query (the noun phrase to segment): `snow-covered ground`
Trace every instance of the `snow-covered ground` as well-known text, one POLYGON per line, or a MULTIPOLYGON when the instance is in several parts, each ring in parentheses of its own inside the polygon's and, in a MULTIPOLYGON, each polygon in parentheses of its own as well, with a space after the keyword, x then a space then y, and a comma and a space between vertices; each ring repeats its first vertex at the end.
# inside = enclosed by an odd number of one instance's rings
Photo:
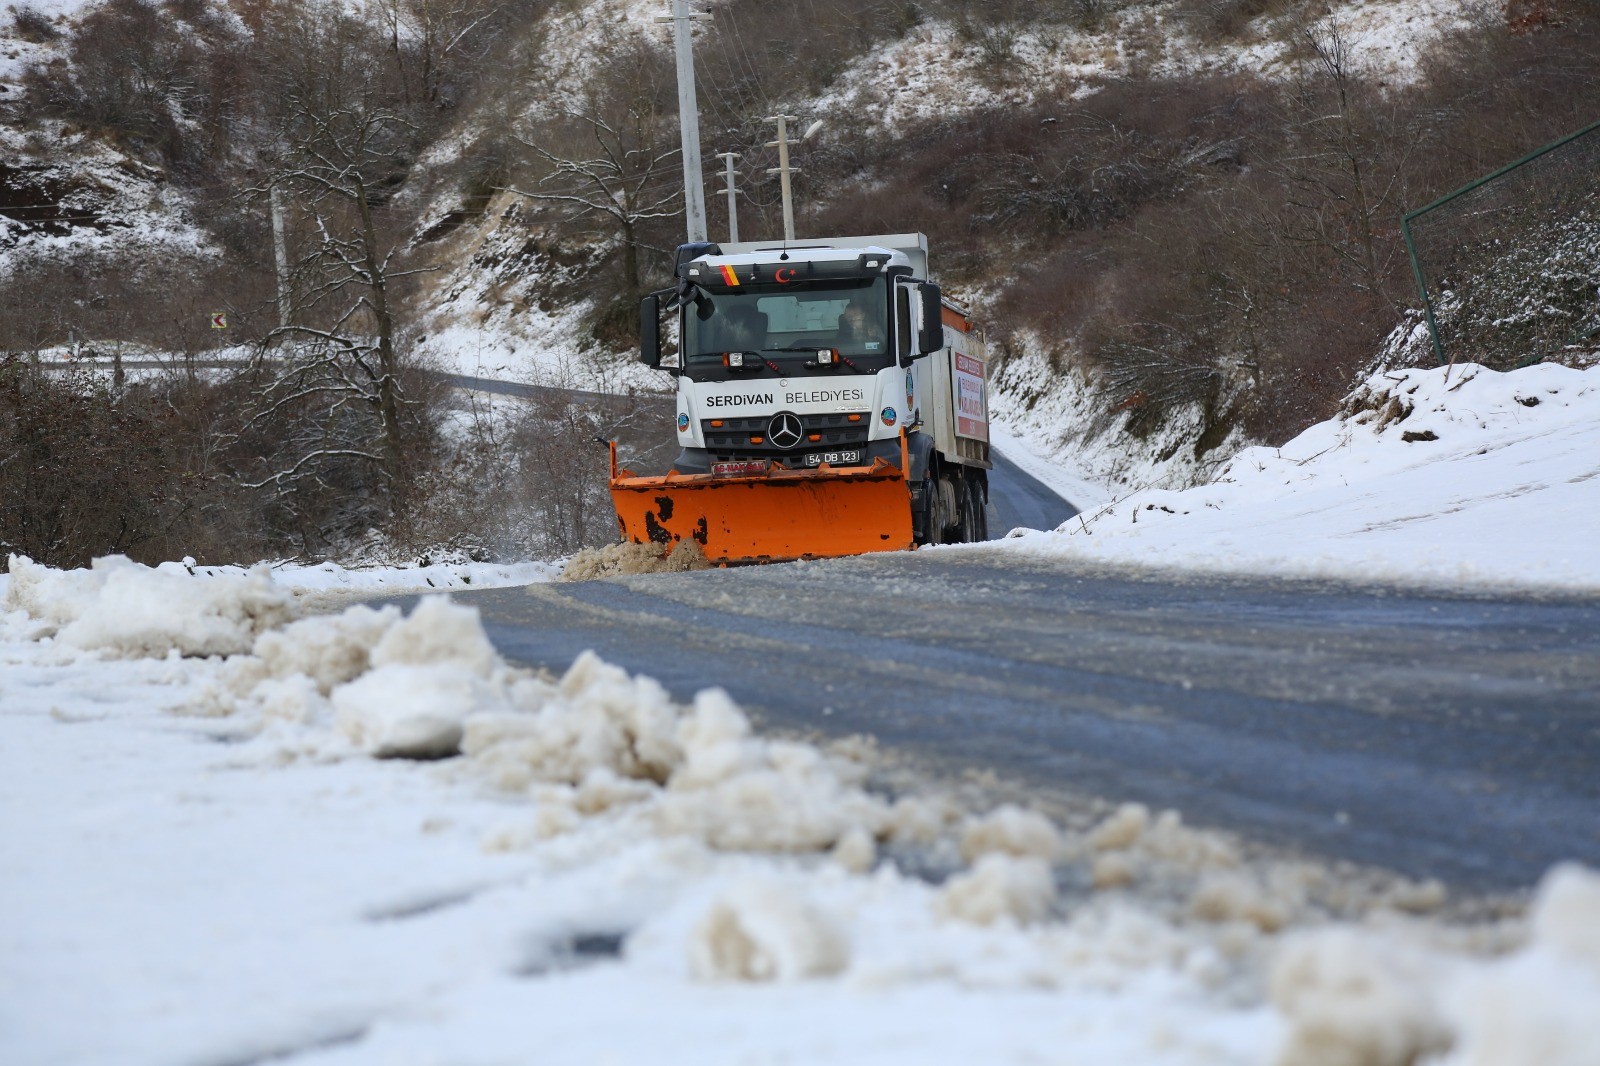
POLYGON ((1129 416, 1110 407, 1115 401, 1078 369, 1057 370, 1035 349, 1007 362, 990 383, 990 403, 994 442, 1001 451, 1083 510, 1140 488, 1185 488, 1208 480, 1243 444, 1238 435, 1232 435, 1204 456, 1196 456, 1193 442, 1199 437, 1203 414, 1198 408, 1172 410, 1151 432, 1136 436, 1125 428, 1129 416))
POLYGON ((1600 371, 1539 364, 1505 374, 1468 365, 1378 373, 1350 395, 1340 416, 1312 427, 1283 447, 1242 450, 1210 483, 1179 492, 1150 487, 1073 518, 1056 531, 1024 535, 998 549, 1048 557, 1224 572, 1469 587, 1509 586, 1575 593, 1600 591, 1600 371))
POLYGON ((417 357, 446 372, 487 379, 602 393, 648 392, 670 390, 671 380, 664 372, 644 367, 633 358, 608 351, 591 339, 584 319, 591 309, 584 303, 549 313, 533 310, 515 316, 504 306, 491 310, 489 321, 473 322, 483 305, 474 296, 467 299, 472 309, 462 315, 450 300, 431 310, 429 316, 435 327, 416 348, 417 357))
POLYGON ((72 21, 80 17, 86 7, 99 0, 12 0, 0 6, 0 86, 7 91, 0 95, 0 100, 7 100, 21 91, 17 83, 27 65, 46 62, 60 53, 54 41, 35 42, 27 41, 15 33, 14 16, 24 8, 31 9, 61 31, 67 29, 72 21))
MULTIPOLYGON (((367 597, 439 591, 523 586, 550 580, 560 571, 560 564, 543 562, 493 563, 451 559, 439 562, 421 561, 409 566, 377 565, 348 567, 329 562, 311 564, 288 561, 259 564, 276 586, 298 598, 324 598, 341 594, 367 597)), ((213 578, 238 579, 257 568, 237 565, 198 565, 191 557, 180 561, 166 562, 151 569, 163 574, 188 575, 203 579, 213 578)), ((31 567, 26 561, 12 561, 9 573, 0 574, 0 598, 6 597, 15 572, 31 567)), ((115 561, 103 564, 111 569, 121 564, 115 561)))
POLYGON ((718 691, 675 707, 659 686, 585 656, 559 681, 508 668, 488 643, 473 611, 435 597, 404 619, 394 607, 295 620, 294 598, 262 572, 204 577, 125 564, 65 573, 22 566, 0 613, 0 837, 8 842, 0 910, 0 1061, 23 1063, 103 1063, 880 1062, 1399 1063, 1453 1047, 1454 1066, 1593 1065, 1589 1009, 1600 994, 1600 876, 1566 867, 1544 881, 1531 922, 1462 929, 1400 913, 1436 905, 1437 890, 1403 885, 1351 922, 1333 922, 1316 869, 1248 867, 1226 841, 1128 806, 1081 834, 1016 808, 965 813, 939 797, 889 799, 862 789, 863 766, 846 753, 763 739, 718 691), (1080 867, 1096 890, 1058 891, 1080 867))

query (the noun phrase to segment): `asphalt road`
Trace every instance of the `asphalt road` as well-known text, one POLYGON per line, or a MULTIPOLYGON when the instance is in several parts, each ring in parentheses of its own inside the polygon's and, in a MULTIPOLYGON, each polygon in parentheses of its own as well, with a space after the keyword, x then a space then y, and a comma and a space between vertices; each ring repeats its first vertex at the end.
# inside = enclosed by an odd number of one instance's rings
POLYGON ((1018 467, 997 450, 991 450, 993 466, 989 479, 988 525, 992 539, 1000 539, 1010 530, 1020 527, 1041 530, 1053 529, 1078 513, 1079 509, 1018 467))
POLYGON ((1258 839, 1477 888, 1520 887, 1562 858, 1600 864, 1600 603, 1473 599, 1261 581, 1162 581, 1017 562, 981 547, 473 593, 496 645, 515 661, 561 670, 584 648, 661 680, 680 699, 710 684, 724 687, 768 726, 872 736, 944 774, 978 767, 1041 795, 1091 795, 1178 808, 1193 822, 1242 831, 1258 839))

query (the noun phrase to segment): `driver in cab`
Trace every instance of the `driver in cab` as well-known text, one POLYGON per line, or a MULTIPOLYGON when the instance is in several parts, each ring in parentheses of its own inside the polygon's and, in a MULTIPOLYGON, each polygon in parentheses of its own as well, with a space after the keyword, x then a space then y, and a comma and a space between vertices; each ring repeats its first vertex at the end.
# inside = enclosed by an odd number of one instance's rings
POLYGON ((853 294, 838 320, 836 343, 841 351, 856 354, 869 354, 883 351, 883 337, 881 323, 873 313, 872 308, 873 301, 870 293, 853 294))
POLYGON ((768 345, 767 315, 755 309, 744 307, 733 307, 722 313, 725 352, 758 352, 768 345))

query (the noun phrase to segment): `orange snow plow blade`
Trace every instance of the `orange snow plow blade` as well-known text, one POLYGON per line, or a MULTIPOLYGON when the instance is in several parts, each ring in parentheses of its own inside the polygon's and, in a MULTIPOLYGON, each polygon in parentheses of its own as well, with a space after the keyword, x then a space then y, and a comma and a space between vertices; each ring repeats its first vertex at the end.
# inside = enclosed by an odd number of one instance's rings
POLYGON ((611 491, 623 539, 637 544, 658 543, 664 555, 681 540, 695 540, 712 563, 754 563, 843 556, 908 549, 913 546, 906 443, 903 437, 900 466, 879 458, 871 467, 820 467, 810 470, 788 470, 776 464, 762 473, 733 475, 669 473, 658 477, 641 477, 618 467, 614 442, 611 447, 611 491))

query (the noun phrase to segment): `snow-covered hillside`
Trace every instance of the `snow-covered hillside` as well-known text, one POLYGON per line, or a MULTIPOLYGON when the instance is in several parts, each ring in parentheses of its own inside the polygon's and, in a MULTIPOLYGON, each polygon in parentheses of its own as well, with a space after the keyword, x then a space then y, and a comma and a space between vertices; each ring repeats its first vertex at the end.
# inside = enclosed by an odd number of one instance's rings
POLYGON ((1572 592, 1600 590, 1600 556, 1594 538, 1600 515, 1600 370, 1538 365, 1507 373, 1469 365, 1378 373, 1351 394, 1339 417, 1312 427, 1280 448, 1250 448, 1241 452, 1207 484, 1180 492, 1152 486, 1073 519, 1057 531, 1023 535, 999 549, 1068 560, 1097 561, 1231 573, 1342 578, 1373 582, 1468 587, 1504 585, 1572 592))
POLYGON ((15 276, 80 257, 95 257, 134 277, 151 263, 168 270, 185 266, 200 272, 214 267, 221 254, 211 237, 193 223, 189 195, 173 185, 159 168, 119 150, 92 133, 57 121, 25 121, 28 103, 22 77, 27 66, 66 62, 65 44, 78 19, 98 5, 98 0, 20 0, 0 7, 0 277, 15 276), (17 17, 32 25, 33 15, 44 22, 52 36, 30 41, 17 17))
MULTIPOLYGON (((1023 107, 1062 87, 1079 96, 1095 93, 1100 82, 1135 70, 1164 77, 1179 77, 1207 71, 1245 70, 1277 78, 1305 69, 1306 57, 1296 46, 1294 20, 1263 17, 1253 21, 1243 42, 1201 42, 1168 4, 1134 5, 1107 15, 1103 25, 1087 30, 1071 22, 1040 22, 1010 30, 999 53, 993 41, 972 40, 947 21, 927 22, 891 45, 857 61, 827 93, 800 106, 804 114, 858 116, 891 132, 911 123, 994 105, 997 100, 1023 107)), ((1349 38, 1354 67, 1395 85, 1414 78, 1419 57, 1444 33, 1470 25, 1475 11, 1456 0, 1346 0, 1327 7, 1349 38)))
POLYGON ((719 691, 675 707, 659 686, 584 655, 562 679, 535 677, 500 660, 470 609, 430 599, 406 619, 394 607, 295 620, 293 601, 264 574, 204 577, 125 566, 72 574, 21 568, 0 614, 0 829, 9 845, 0 936, 0 1056, 9 1062, 215 1062, 394 1063, 663 1061, 1022 1062, 1063 1057, 1086 1062, 1294 1064, 1430 1062, 1439 1066, 1579 1066, 1592 1062, 1590 1008, 1600 990, 1600 875, 1569 866, 1545 878, 1529 921, 1459 927, 1420 917, 1441 903, 1438 887, 1378 881, 1363 895, 1303 864, 1247 862, 1229 841, 1130 805, 1080 833, 1014 807, 969 812, 934 794, 892 799, 864 790, 861 755, 762 738, 719 691))

